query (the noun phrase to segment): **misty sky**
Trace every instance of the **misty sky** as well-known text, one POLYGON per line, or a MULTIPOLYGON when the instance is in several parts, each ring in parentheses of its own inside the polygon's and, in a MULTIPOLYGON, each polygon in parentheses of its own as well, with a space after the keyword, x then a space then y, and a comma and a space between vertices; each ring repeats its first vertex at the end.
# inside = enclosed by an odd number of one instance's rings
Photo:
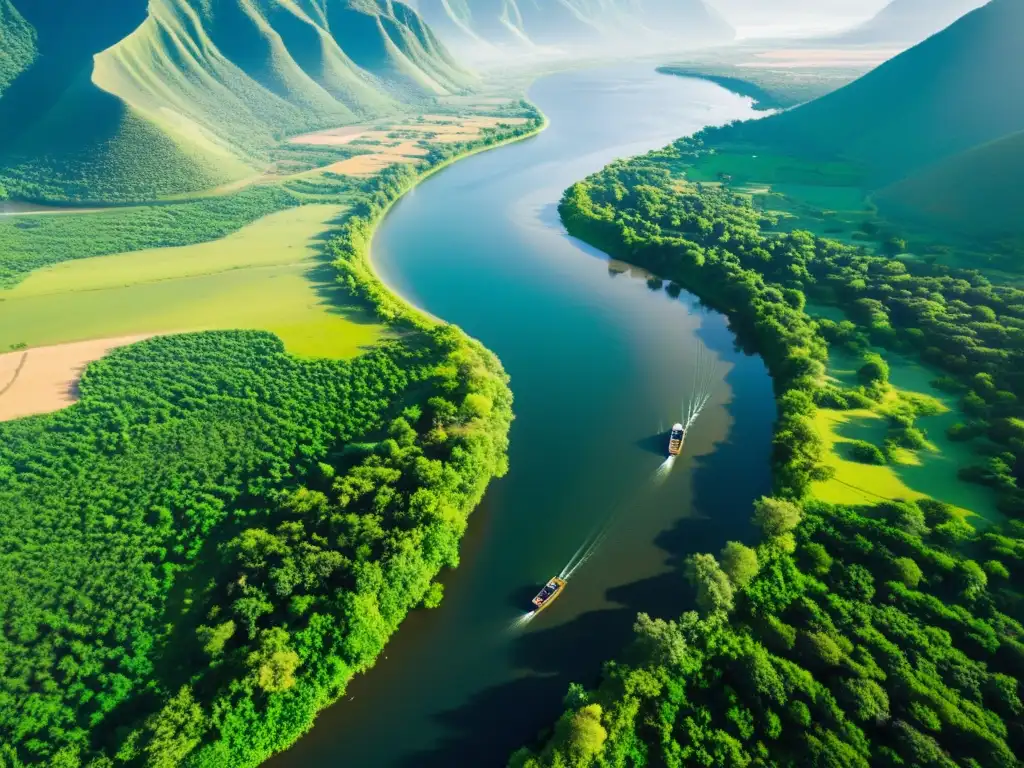
POLYGON ((870 17, 887 4, 888 0, 706 0, 718 9, 743 36, 758 36, 775 32, 817 32, 830 29, 836 30, 849 27, 856 22, 870 17))

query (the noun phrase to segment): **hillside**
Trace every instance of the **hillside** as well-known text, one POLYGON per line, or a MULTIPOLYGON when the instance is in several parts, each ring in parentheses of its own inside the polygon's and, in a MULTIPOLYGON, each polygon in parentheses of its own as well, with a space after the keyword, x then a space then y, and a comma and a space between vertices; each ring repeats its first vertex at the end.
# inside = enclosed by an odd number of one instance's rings
POLYGON ((870 186, 879 187, 899 179, 921 167, 1024 128, 1024 101, 1010 95, 1024 92, 1024 4, 1016 0, 994 0, 990 4, 971 13, 946 30, 889 61, 848 86, 797 109, 760 121, 739 125, 717 134, 717 139, 747 142, 789 155, 815 159, 841 157, 863 166, 870 186))
MULTIPOLYGON (((265 164, 267 150, 285 135, 373 118, 465 88, 472 81, 410 7, 385 0, 152 0, 149 5, 129 0, 106 0, 104 13, 74 11, 82 19, 68 19, 64 7, 56 14, 56 0, 14 0, 36 32, 41 56, 13 82, 0 100, 0 145, 8 148, 0 163, 0 175, 13 195, 32 198, 129 200, 197 190, 250 176, 265 164)), ((5 20, 3 30, 16 28, 5 20)))
POLYGON ((873 17, 863 24, 840 36, 840 41, 854 44, 904 43, 915 44, 944 29, 969 12, 985 4, 988 0, 893 0, 873 17))
POLYGON ((997 236, 1024 236, 1024 218, 1019 214, 1024 208, 1024 195, 1019 182, 1024 176, 1024 131, 954 156, 881 191, 875 198, 884 213, 928 221, 941 220, 951 227, 968 234, 991 233, 997 236))
POLYGON ((449 46, 467 55, 507 53, 509 49, 528 50, 538 46, 564 50, 596 49, 604 53, 618 49, 624 51, 655 48, 669 49, 721 43, 734 39, 735 32, 714 9, 702 0, 607 0, 603 3, 584 0, 419 0, 418 9, 426 21, 449 46))

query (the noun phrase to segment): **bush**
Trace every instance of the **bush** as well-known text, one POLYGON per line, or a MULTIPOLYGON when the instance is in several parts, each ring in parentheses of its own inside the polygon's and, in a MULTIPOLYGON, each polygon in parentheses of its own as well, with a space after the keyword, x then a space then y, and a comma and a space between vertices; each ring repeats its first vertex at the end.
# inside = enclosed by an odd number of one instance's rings
POLYGON ((885 455, 878 447, 865 441, 856 440, 849 443, 849 450, 850 458, 855 461, 866 464, 877 465, 882 465, 887 463, 885 455))

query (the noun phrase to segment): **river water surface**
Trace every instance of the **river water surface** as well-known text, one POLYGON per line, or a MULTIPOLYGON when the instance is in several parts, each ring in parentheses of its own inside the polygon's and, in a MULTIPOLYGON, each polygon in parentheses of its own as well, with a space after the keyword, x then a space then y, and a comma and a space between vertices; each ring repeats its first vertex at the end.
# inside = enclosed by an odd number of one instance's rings
POLYGON ((446 596, 440 609, 411 613, 374 669, 353 681, 343 701, 322 713, 310 734, 270 763, 277 768, 316 766, 403 767, 502 766, 511 750, 531 740, 557 716, 568 682, 596 683, 603 661, 622 650, 638 611, 671 618, 690 606, 690 592, 681 575, 681 562, 689 553, 719 550, 726 540, 747 537, 751 500, 769 490, 768 460, 774 408, 770 381, 760 359, 737 352, 723 316, 704 310, 686 293, 677 300, 648 287, 645 277, 566 236, 555 204, 566 187, 614 159, 656 148, 704 126, 753 116, 749 102, 709 83, 660 75, 645 67, 557 74, 536 82, 529 96, 551 119, 550 127, 538 137, 458 162, 408 194, 387 217, 374 241, 374 266, 393 290, 440 318, 457 324, 498 354, 512 378, 516 418, 511 435, 510 474, 493 485, 469 524, 459 569, 443 575, 446 596), (687 439, 683 457, 660 478, 667 430, 678 419, 691 387, 699 342, 718 360, 713 398, 687 439), (512 627, 540 586, 563 568, 587 537, 610 522, 608 535, 550 608, 524 626, 512 627))

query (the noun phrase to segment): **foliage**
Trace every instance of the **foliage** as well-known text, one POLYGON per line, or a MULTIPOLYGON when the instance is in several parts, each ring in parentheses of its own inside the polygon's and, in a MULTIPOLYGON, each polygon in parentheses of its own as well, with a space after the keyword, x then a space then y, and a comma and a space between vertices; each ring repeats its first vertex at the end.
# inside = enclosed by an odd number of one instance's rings
MULTIPOLYGON (((596 760, 580 757, 556 736, 538 755, 520 752, 512 764, 537 766, 738 765, 797 765, 890 766, 926 764, 1016 766, 1019 749, 1019 677, 1024 670, 1009 649, 1020 631, 1018 600, 991 594, 976 563, 932 538, 909 536, 891 523, 891 508, 857 509, 807 502, 797 532, 797 556, 778 549, 770 537, 757 550, 763 566, 753 581, 736 595, 736 607, 726 621, 716 610, 684 614, 673 626, 675 652, 668 657, 651 638, 652 620, 643 616, 624 662, 608 665, 601 687, 582 697, 588 708, 598 707, 607 737, 596 760), (845 566, 818 575, 799 567, 799 553, 814 545, 845 566), (889 574, 896 579, 865 590, 870 573, 889 574)), ((974 534, 970 547, 990 551, 982 535, 974 534)), ((569 722, 584 710, 570 707, 560 723, 569 722)))
POLYGON ((511 399, 496 360, 452 328, 436 327, 400 342, 390 342, 351 362, 290 358, 274 336, 257 332, 207 333, 155 339, 117 352, 89 367, 82 380, 82 402, 65 412, 0 425, 0 508, 4 509, 0 556, 0 586, 6 626, 0 640, 3 678, 0 728, 18 766, 63 754, 113 758, 134 743, 149 765, 217 765, 224 746, 231 748, 233 764, 254 764, 298 736, 320 706, 338 696, 351 676, 371 663, 409 608, 440 597, 430 586, 440 567, 457 562, 457 542, 490 476, 503 473, 511 399), (485 416, 456 408, 470 395, 491 403, 485 416), (447 413, 440 432, 428 401, 452 404, 447 413), (344 450, 354 443, 370 443, 369 453, 344 450))
MULTIPOLYGON (((0 96, 24 69, 29 66, 36 56, 34 31, 9 0, 0 0, 0 96)), ((0 185, 0 201, 5 198, 0 185)))
POLYGON ((878 447, 871 443, 859 440, 852 440, 849 445, 850 455, 853 460, 866 464, 881 465, 887 462, 885 454, 878 447))

